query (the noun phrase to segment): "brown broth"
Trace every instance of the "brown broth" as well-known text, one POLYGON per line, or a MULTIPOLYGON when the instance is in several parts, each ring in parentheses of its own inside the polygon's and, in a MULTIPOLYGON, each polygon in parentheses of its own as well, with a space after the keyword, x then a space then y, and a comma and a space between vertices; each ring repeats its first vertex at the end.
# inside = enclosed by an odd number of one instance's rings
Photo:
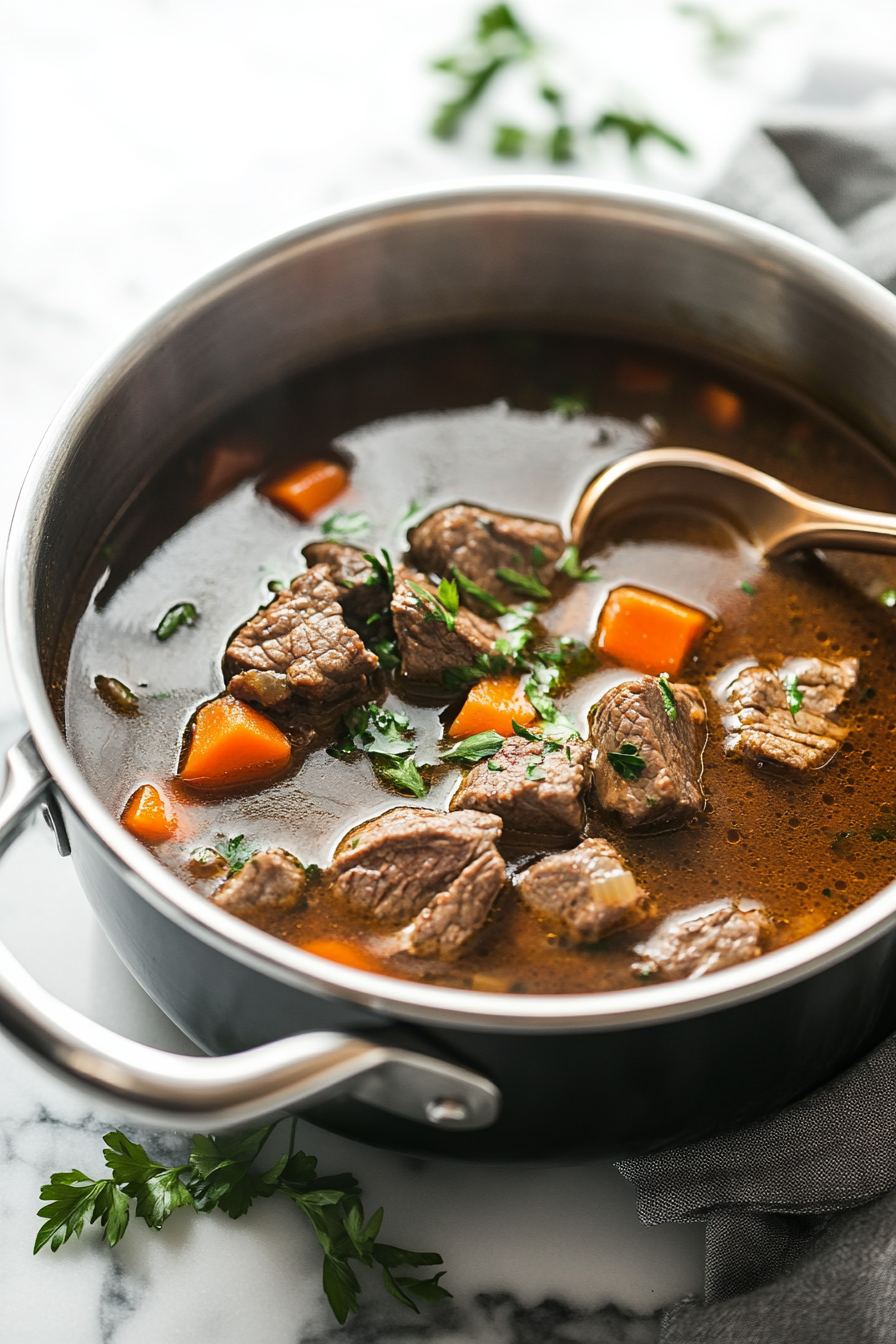
MULTIPOLYGON (((410 504, 426 512, 459 499, 566 524, 583 486, 609 461, 648 443, 685 444, 734 456, 816 494, 849 504, 896 511, 896 471, 877 451, 826 416, 785 393, 688 358, 588 337, 481 334, 420 341, 339 362, 261 396, 179 455, 106 542, 113 556, 77 626, 69 655, 65 709, 69 746, 104 803, 117 818, 137 784, 154 783, 175 805, 182 828, 176 840, 154 847, 159 859, 204 895, 216 885, 190 875, 189 852, 242 833, 258 848, 279 845, 323 866, 349 828, 396 805, 417 805, 382 786, 365 758, 344 762, 319 751, 275 782, 220 795, 200 795, 174 779, 185 729, 196 707, 222 690, 221 655, 232 631, 269 598, 268 579, 290 579, 302 566, 301 547, 321 535, 258 496, 251 478, 198 512, 208 449, 237 434, 258 446, 258 471, 334 452, 352 464, 351 486, 333 509, 366 511, 373 526, 361 544, 400 552, 410 504), (744 420, 728 430, 713 426, 702 407, 706 383, 721 383, 743 398, 744 420), (118 716, 93 689, 96 675, 117 677, 141 696, 138 715, 118 716), (187 599, 201 612, 197 624, 161 644, 152 633, 167 608, 187 599), (592 411, 568 420, 545 412, 555 396, 585 397, 592 411)), ((608 836, 657 903, 657 919, 588 948, 567 946, 560 929, 526 911, 508 885, 475 948, 452 965, 403 956, 379 963, 384 973, 483 990, 565 993, 633 987, 633 949, 667 913, 719 899, 758 899, 772 918, 778 943, 789 942, 837 918, 884 886, 896 873, 896 647, 891 614, 874 598, 896 584, 896 561, 876 557, 808 556, 763 564, 731 524, 682 508, 638 517, 593 555, 602 581, 576 585, 541 617, 549 632, 590 640, 607 591, 623 582, 655 589, 712 613, 716 620, 681 676, 700 687, 711 713, 704 762, 705 814, 676 834, 633 837, 592 813, 588 833, 608 836), (828 767, 799 780, 726 759, 710 681, 725 664, 747 657, 776 664, 789 655, 859 656, 860 687, 843 708, 851 739, 828 767)), ((348 936, 375 958, 382 930, 361 921, 321 888, 304 909, 262 922, 273 935, 298 943, 348 936)), ((448 697, 407 700, 392 682, 387 705, 407 712, 417 733, 418 761, 435 765, 448 697)), ((587 710, 619 672, 607 665, 570 688, 563 705, 586 733, 587 710)), ((438 764, 422 806, 445 807, 461 777, 458 768, 438 764)), ((511 867, 533 855, 507 852, 511 867)))

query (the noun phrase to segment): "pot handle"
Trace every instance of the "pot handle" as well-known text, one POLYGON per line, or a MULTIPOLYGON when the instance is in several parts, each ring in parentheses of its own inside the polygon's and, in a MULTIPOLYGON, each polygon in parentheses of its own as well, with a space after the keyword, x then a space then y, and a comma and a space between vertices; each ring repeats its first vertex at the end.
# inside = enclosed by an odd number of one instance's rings
MULTIPOLYGON (((0 942, 0 1028, 40 1062, 73 1083, 108 1102, 117 1102, 138 1118, 179 1129, 237 1127, 286 1110, 297 1110, 337 1095, 347 1095, 429 1126, 454 1130, 476 1130, 492 1125, 500 1109, 500 1092, 489 1080, 471 1071, 433 1057, 334 1032, 309 1032, 227 1056, 197 1057, 177 1055, 134 1042, 94 1022, 45 991, 0 942)), ((40 804, 56 805, 50 790, 50 778, 29 734, 9 750, 7 783, 0 802, 0 857, 11 846, 40 804)))

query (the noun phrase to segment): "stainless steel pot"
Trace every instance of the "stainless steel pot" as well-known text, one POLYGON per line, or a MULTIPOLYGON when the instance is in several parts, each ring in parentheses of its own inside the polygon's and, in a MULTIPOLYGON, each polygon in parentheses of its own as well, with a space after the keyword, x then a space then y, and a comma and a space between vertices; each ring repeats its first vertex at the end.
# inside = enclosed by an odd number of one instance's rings
POLYGON ((35 1055, 114 1104, 175 1125, 222 1126, 292 1107, 334 1130, 403 1149, 488 1157, 634 1152, 712 1132, 779 1106, 834 1074, 896 1026, 896 885, 828 928, 756 961, 699 980, 596 995, 506 997, 397 981, 324 961, 255 930, 192 893, 108 814, 69 754, 53 707, 54 655, 77 601, 78 581, 101 535, 183 441, 233 405, 277 380, 352 350, 415 333, 513 325, 641 336, 715 355, 779 378, 836 412, 896 458, 896 298, 842 263, 779 231, 713 206, 648 190, 612 188, 572 179, 501 178, 394 197, 332 214, 235 261, 184 295, 84 382, 59 414, 31 468, 14 520, 6 564, 6 621, 15 677, 32 733, 12 754, 10 781, 0 807, 0 850, 10 843, 33 808, 43 803, 115 948, 152 997, 213 1059, 177 1057, 130 1043, 53 1000, 0 947, 0 1025, 35 1055))

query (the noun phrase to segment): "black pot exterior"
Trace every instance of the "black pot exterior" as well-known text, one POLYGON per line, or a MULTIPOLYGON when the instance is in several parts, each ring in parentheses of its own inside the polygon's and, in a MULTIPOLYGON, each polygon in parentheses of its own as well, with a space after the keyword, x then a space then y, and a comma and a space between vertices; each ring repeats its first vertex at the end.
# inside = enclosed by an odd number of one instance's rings
POLYGON ((214 948, 164 916, 124 879, 95 838, 69 812, 67 817, 77 872, 114 947, 137 979, 170 1018, 208 1053, 225 1054, 312 1029, 345 1031, 446 1058, 483 1073, 500 1087, 504 1105, 498 1122, 484 1131, 445 1133, 350 1099, 330 1101, 304 1113, 307 1120, 354 1139, 411 1153, 490 1161, 619 1157, 692 1141, 762 1116, 813 1089, 851 1063, 896 1027, 896 929, 853 955, 797 983, 732 1006, 660 1023, 594 1031, 506 1031, 416 1024, 387 1017, 341 998, 317 996, 269 977, 214 948))

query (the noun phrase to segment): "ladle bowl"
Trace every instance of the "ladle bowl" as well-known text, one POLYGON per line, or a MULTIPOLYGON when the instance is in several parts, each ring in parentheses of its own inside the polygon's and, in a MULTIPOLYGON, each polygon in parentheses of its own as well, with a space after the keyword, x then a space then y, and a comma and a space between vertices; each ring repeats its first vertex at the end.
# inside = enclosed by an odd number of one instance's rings
POLYGON ((579 547, 594 542, 609 523, 665 500, 702 504, 732 521, 765 557, 779 557, 797 550, 818 547, 896 554, 896 515, 847 507, 806 494, 765 473, 722 455, 681 447, 651 449, 631 455, 610 466, 587 486, 570 523, 572 540, 579 547))

